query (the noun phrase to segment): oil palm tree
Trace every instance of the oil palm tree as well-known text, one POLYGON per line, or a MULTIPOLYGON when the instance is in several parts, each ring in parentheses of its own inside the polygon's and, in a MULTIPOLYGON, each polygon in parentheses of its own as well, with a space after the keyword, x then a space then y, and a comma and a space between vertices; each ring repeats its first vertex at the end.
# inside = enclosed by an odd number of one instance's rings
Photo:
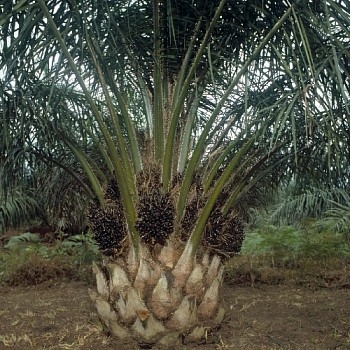
MULTIPOLYGON (((111 334, 121 339, 159 347, 202 339, 223 321, 226 312, 219 295, 225 260, 239 252, 244 235, 243 226, 247 209, 264 201, 266 191, 281 182, 292 179, 302 186, 324 181, 343 181, 348 176, 349 124, 349 1, 232 1, 228 0, 168 1, 77 1, 24 1, 2 1, 0 23, 3 36, 1 69, 2 75, 2 143, 4 171, 19 164, 28 169, 30 156, 37 162, 54 162, 63 166, 91 198, 88 217, 97 242, 105 257, 102 266, 94 264, 98 291, 89 292, 100 317, 111 334), (81 166, 71 168, 65 158, 72 154, 81 166), (19 155, 12 158, 14 139, 21 144, 19 155)), ((5 175, 6 181, 14 179, 5 175)))

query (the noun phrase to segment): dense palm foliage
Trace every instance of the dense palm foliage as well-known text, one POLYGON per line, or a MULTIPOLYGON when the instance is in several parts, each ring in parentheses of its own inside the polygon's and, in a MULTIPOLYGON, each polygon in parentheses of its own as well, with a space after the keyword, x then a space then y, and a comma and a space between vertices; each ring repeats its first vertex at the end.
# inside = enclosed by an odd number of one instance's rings
POLYGON ((301 193, 295 193, 293 186, 291 184, 288 188, 281 189, 274 199, 274 203, 270 205, 269 216, 270 216, 268 221, 272 224, 292 225, 296 223, 299 223, 306 219, 315 218, 321 219, 327 217, 335 209, 345 208, 349 206, 349 198, 348 189, 338 188, 336 187, 332 189, 312 188, 312 187, 305 190, 301 193))
POLYGON ((259 205, 268 199, 267 193, 281 182, 293 179, 299 190, 311 186, 348 187, 349 169, 349 82, 350 68, 349 1, 236 1, 230 0, 108 1, 8 1, 2 0, 1 7, 2 54, 0 63, 1 79, 1 179, 3 188, 11 189, 28 180, 51 198, 63 198, 64 207, 90 198, 89 219, 97 241, 104 253, 119 258, 108 263, 109 277, 95 265, 99 296, 93 295, 100 314, 114 334, 122 338, 129 337, 123 326, 132 324, 134 335, 139 341, 169 343, 166 333, 189 334, 189 339, 202 337, 206 330, 222 321, 222 311, 217 304, 217 290, 222 276, 221 261, 239 252, 242 242, 242 222, 246 217, 247 209, 259 205), (108 305, 107 300, 116 302, 122 326, 115 320, 115 312, 108 305), (111 297, 109 292, 113 289, 127 291, 111 297), (64 187, 50 185, 48 179, 54 179, 64 187), (197 324, 201 318, 213 320, 206 324, 197 324), (52 177, 46 169, 55 169, 52 177), (136 289, 143 299, 137 299, 136 289), (52 196, 48 188, 57 192, 52 196))

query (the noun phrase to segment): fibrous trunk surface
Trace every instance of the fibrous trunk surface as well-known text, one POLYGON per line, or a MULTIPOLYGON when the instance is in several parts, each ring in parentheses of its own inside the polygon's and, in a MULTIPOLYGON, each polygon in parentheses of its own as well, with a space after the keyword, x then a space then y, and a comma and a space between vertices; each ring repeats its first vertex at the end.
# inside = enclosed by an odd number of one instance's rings
POLYGON ((187 260, 182 254, 182 259, 178 260, 178 255, 175 249, 175 244, 168 240, 156 258, 143 246, 137 270, 130 269, 126 258, 106 258, 103 266, 94 265, 93 269, 96 276, 97 286, 97 291, 90 291, 90 295, 95 304, 99 316, 110 333, 121 340, 135 341, 139 344, 157 348, 170 348, 181 344, 204 339, 209 331, 213 330, 223 321, 225 313, 219 297, 219 292, 223 271, 223 266, 220 259, 216 254, 210 258, 209 254, 204 254, 201 259, 196 261, 189 255, 187 260))

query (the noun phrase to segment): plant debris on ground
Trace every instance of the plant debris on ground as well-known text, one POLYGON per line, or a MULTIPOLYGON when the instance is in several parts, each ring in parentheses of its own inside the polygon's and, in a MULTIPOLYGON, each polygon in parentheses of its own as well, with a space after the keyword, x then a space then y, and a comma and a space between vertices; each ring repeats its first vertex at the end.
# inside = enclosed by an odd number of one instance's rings
MULTIPOLYGON (((246 286, 231 287, 225 286, 222 296, 229 310, 227 320, 217 332, 208 335, 205 345, 184 344, 182 349, 210 350, 235 349, 306 349, 310 350, 333 349, 350 349, 350 289, 320 288, 316 289, 284 285, 261 285, 256 287, 246 286)), ((0 287, 0 302, 2 306, 0 313, 0 349, 21 350, 25 349, 46 350, 71 349, 80 350, 132 350, 137 348, 110 338, 104 332, 88 294, 88 286, 81 282, 68 282, 51 281, 36 286, 26 287, 16 287, 4 286, 0 287)))
MULTIPOLYGON (((225 323, 213 333, 208 333, 205 342, 201 344, 183 344, 181 350, 212 350, 235 349, 245 350, 276 349, 311 350, 350 349, 350 260, 348 256, 347 243, 343 243, 343 253, 335 256, 333 244, 323 255, 315 256, 314 251, 321 252, 318 245, 316 250, 309 244, 297 247, 304 253, 287 258, 283 247, 274 242, 262 241, 260 237, 254 251, 261 255, 245 254, 239 255, 227 263, 222 297, 228 311, 225 323)), ((90 260, 98 258, 94 244, 89 237, 77 236, 49 245, 36 241, 36 237, 28 234, 12 235, 0 252, 0 349, 21 350, 25 349, 46 350, 72 349, 77 350, 133 350, 138 348, 111 338, 105 333, 88 293, 89 288, 95 289, 90 260)), ((244 249, 248 250, 256 235, 246 242, 244 249)), ((264 236, 277 239, 273 234, 264 236)), ((320 241, 320 247, 325 245, 320 241)))

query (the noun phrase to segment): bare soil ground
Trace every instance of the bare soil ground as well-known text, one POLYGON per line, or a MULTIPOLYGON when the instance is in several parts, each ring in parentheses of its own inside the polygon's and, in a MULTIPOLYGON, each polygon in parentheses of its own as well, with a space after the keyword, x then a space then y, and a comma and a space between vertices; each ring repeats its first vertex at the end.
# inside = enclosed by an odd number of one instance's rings
MULTIPOLYGON (((316 288, 281 285, 261 285, 254 286, 224 286, 222 297, 229 308, 228 320, 213 334, 208 334, 206 343, 198 345, 183 345, 182 349, 210 350, 235 349, 303 349, 307 350, 338 349, 350 349, 350 289, 346 286, 340 287, 316 288)), ((0 349, 16 349, 56 350, 61 349, 90 350, 131 350, 136 348, 131 345, 121 344, 105 335, 88 295, 88 286, 81 282, 68 282, 48 281, 37 286, 23 287, 0 286, 0 349)))

